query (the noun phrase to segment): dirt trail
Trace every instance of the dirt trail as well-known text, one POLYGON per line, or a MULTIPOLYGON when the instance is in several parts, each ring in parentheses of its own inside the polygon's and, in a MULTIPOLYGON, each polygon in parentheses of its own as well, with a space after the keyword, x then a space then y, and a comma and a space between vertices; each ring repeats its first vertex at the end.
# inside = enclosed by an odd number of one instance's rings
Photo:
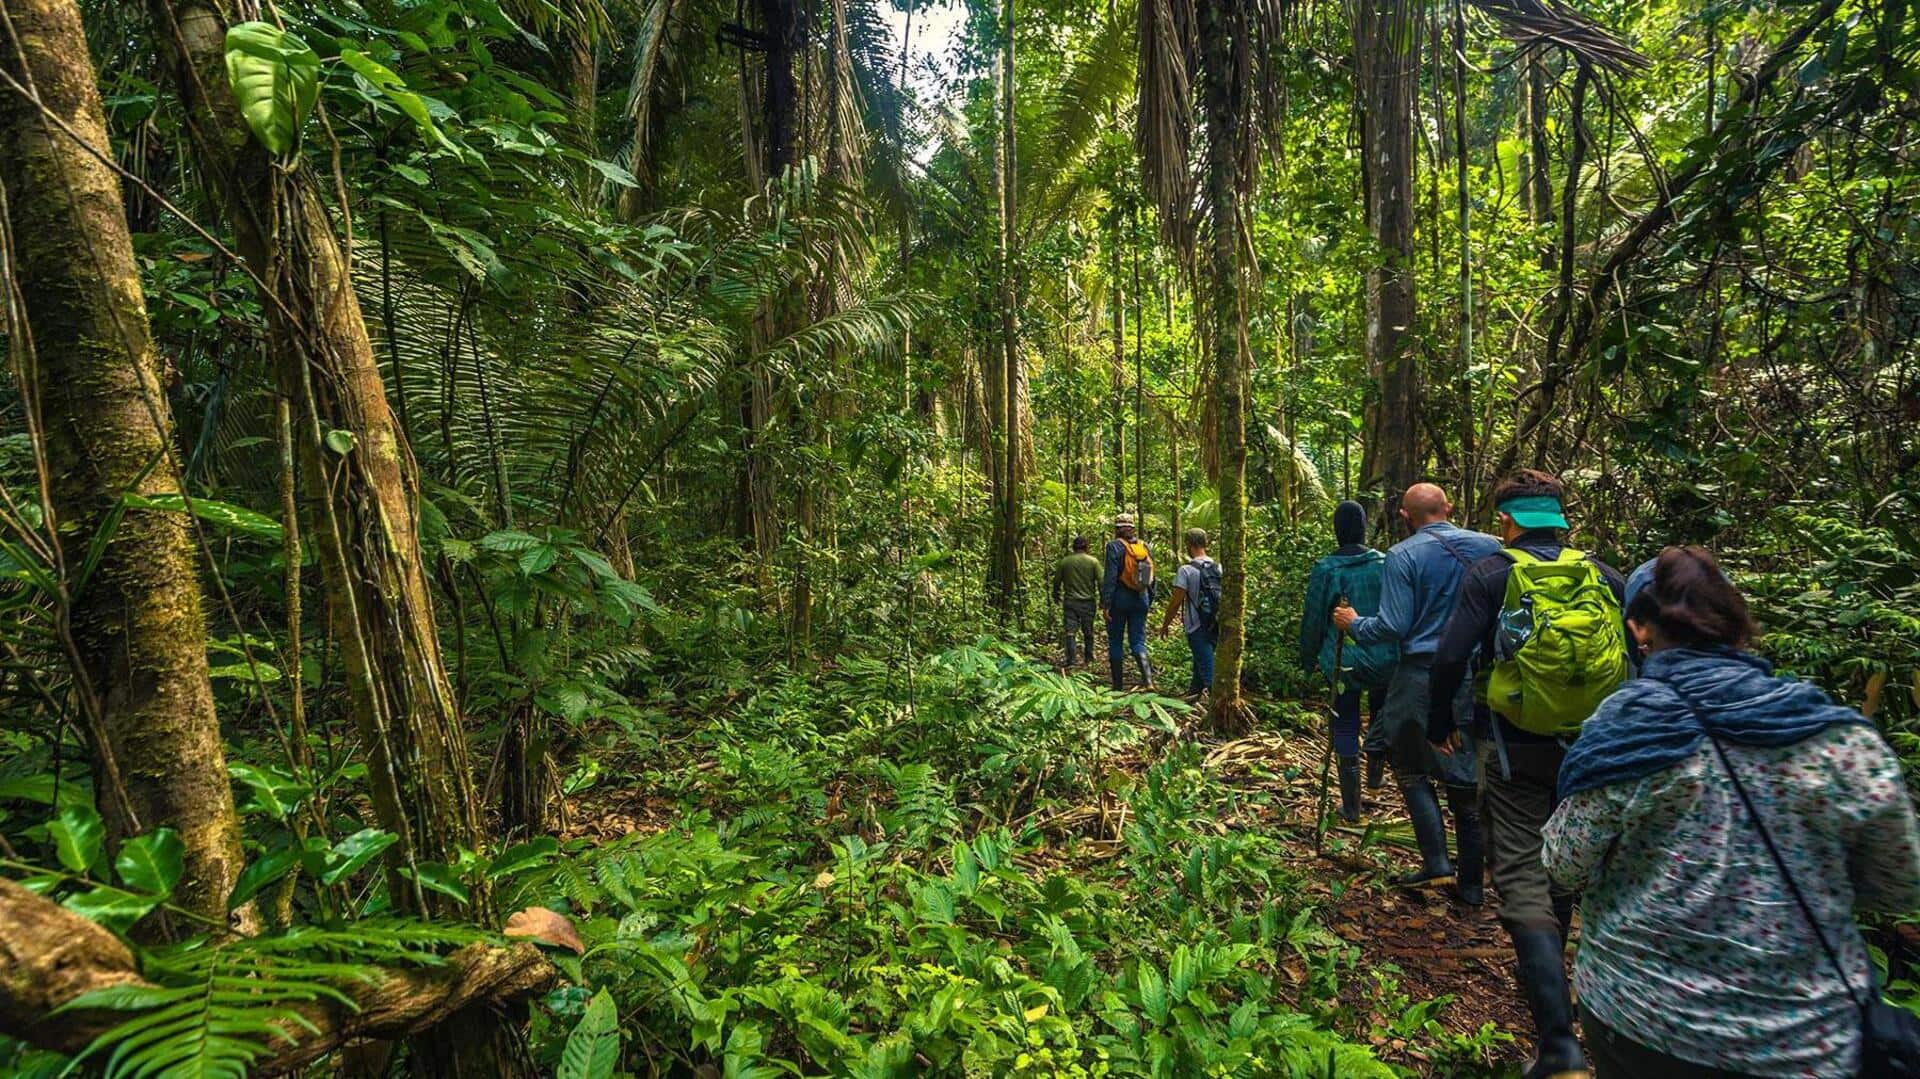
MULTIPOLYGON (((1324 741, 1301 730, 1259 734, 1209 748, 1208 761, 1227 782, 1245 789, 1262 789, 1269 797, 1270 819, 1260 823, 1292 852, 1288 867, 1309 877, 1308 890, 1320 897, 1326 926, 1341 939, 1362 949, 1361 970, 1391 970, 1411 1003, 1448 995, 1454 998, 1435 1019, 1450 1034, 1469 1035, 1488 1023, 1515 1036, 1512 1042, 1496 1047, 1483 1062, 1486 1075, 1510 1070, 1530 1057, 1530 1020, 1513 978, 1511 945, 1496 916, 1499 895, 1489 885, 1487 904, 1477 910, 1460 903, 1444 890, 1408 891, 1391 887, 1389 878, 1414 869, 1416 860, 1400 796, 1389 780, 1381 789, 1363 792, 1363 824, 1331 828, 1320 853, 1313 846, 1324 741)), ((1427 1072, 1425 1048, 1417 1037, 1409 1041, 1385 1038, 1375 1048, 1386 1059, 1427 1072)), ((1355 979, 1352 1004, 1368 1008, 1368 985, 1355 979)), ((1395 1016, 1381 1014, 1375 1022, 1387 1027, 1395 1016)))

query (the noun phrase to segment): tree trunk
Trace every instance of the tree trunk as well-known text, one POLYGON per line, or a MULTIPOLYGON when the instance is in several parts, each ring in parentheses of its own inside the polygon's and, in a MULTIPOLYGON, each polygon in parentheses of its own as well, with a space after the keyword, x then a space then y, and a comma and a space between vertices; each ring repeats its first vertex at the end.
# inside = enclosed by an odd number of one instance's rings
POLYGON ((1110 309, 1111 347, 1112 351, 1109 406, 1111 414, 1112 450, 1107 463, 1113 470, 1113 507, 1117 509, 1125 504, 1126 455, 1125 440, 1124 405, 1126 358, 1125 347, 1125 315, 1120 246, 1120 213, 1116 205, 1113 214, 1113 224, 1109 234, 1109 281, 1108 302, 1110 309))
POLYGON ((1241 688, 1246 622, 1247 563, 1245 482, 1247 458, 1244 395, 1249 382, 1249 355, 1239 269, 1241 199, 1237 159, 1229 148, 1239 144, 1234 134, 1249 118, 1236 114, 1232 73, 1235 30, 1245 31, 1244 17, 1235 19, 1231 8, 1245 0, 1201 0, 1205 124, 1207 136, 1207 178, 1210 216, 1211 353, 1221 458, 1214 479, 1219 511, 1219 534, 1215 548, 1222 567, 1222 593, 1215 669, 1211 695, 1213 725, 1219 734, 1238 734, 1250 728, 1253 716, 1241 688))
MULTIPOLYGON (((350 708, 368 757, 368 777, 376 820, 399 837, 389 853, 390 887, 400 909, 433 915, 452 906, 397 872, 418 863, 454 864, 462 850, 484 846, 463 726, 439 649, 433 604, 420 554, 417 530, 417 475, 403 432, 395 427, 343 252, 309 169, 276 164, 252 138, 229 91, 224 64, 224 32, 244 12, 228 0, 150 0, 156 35, 164 44, 197 153, 226 206, 240 253, 261 287, 276 377, 294 406, 300 457, 335 638, 343 657, 350 708)), ((415 1073, 432 1076, 521 1074, 527 1068, 523 1048, 500 1017, 476 1010, 434 1030, 414 1046, 415 1073)), ((478 891, 467 916, 490 921, 488 896, 478 891)))
POLYGON ((1373 425, 1374 450, 1364 484, 1382 486, 1387 521, 1407 486, 1418 480, 1422 465, 1418 421, 1420 382, 1412 334, 1415 315, 1413 210, 1414 160, 1413 100, 1417 86, 1419 17, 1407 0, 1357 0, 1353 12, 1357 88, 1361 107, 1361 141, 1365 162, 1365 212, 1368 229, 1377 247, 1377 262, 1367 273, 1365 357, 1382 390, 1373 425))
POLYGON ((998 246, 1000 278, 1001 417, 1004 435, 994 560, 999 587, 994 601, 1004 614, 1016 613, 1020 586, 1020 546, 1023 474, 1026 470, 1024 402, 1026 391, 1019 350, 1017 266, 1016 138, 1015 15, 1014 0, 1001 0, 1000 90, 1002 120, 998 176, 999 198, 998 246))
MULTIPOLYGON (((1529 167, 1523 170, 1525 201, 1531 219, 1535 225, 1551 225, 1554 220, 1548 135, 1546 125, 1548 105, 1548 77, 1543 46, 1534 46, 1526 52, 1524 93, 1525 143, 1529 157, 1529 167)), ((1551 241, 1543 245, 1541 253, 1543 267, 1552 267, 1554 257, 1551 241)))
MULTIPOLYGON (((801 30, 796 0, 757 0, 756 10, 764 45, 765 64, 758 113, 758 158, 753 157, 754 140, 749 140, 749 175, 756 184, 779 185, 795 159, 797 92, 793 61, 801 30)), ((772 465, 769 459, 768 431, 775 413, 775 391, 772 374, 757 359, 748 364, 739 398, 743 449, 738 480, 739 537, 751 542, 756 559, 756 584, 764 595, 772 591, 771 564, 778 538, 772 465)), ((756 329, 756 346, 779 337, 781 327, 763 321, 756 329)))
POLYGON ((16 84, 36 91, 50 118, 12 89, 0 89, 0 187, 14 262, 10 278, 22 302, 25 324, 9 331, 22 355, 21 390, 48 462, 48 534, 59 534, 69 575, 104 528, 114 528, 92 574, 67 598, 77 694, 88 720, 96 793, 112 842, 164 826, 178 831, 185 845, 184 874, 173 901, 222 925, 227 921, 226 899, 244 860, 209 679, 201 595, 189 518, 175 511, 132 508, 112 527, 110 518, 125 494, 178 498, 173 422, 163 391, 118 179, 99 156, 111 152, 79 10, 72 0, 8 0, 0 66, 16 84))

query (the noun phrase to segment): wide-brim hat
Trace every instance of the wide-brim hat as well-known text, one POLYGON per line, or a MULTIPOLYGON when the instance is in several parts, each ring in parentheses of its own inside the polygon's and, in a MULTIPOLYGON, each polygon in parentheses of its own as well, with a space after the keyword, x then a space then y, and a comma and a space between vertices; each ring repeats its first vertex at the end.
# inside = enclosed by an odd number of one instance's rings
POLYGON ((1115 516, 1114 523, 1114 527, 1131 527, 1135 525, 1135 519, 1133 515, 1129 513, 1121 513, 1115 516))

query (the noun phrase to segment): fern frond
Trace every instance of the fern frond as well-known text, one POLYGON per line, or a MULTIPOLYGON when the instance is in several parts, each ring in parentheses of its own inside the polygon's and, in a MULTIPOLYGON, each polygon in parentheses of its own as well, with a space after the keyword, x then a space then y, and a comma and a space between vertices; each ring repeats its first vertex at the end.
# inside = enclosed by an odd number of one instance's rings
POLYGON ((351 986, 373 982, 385 967, 439 965, 444 951, 496 937, 469 927, 400 920, 367 920, 336 927, 302 926, 271 935, 233 940, 147 956, 143 972, 152 985, 121 985, 86 993, 67 1003, 62 1010, 95 1009, 129 1013, 127 1018, 100 1035, 74 1061, 95 1063, 109 1079, 145 1079, 152 1076, 244 1077, 254 1064, 316 1029, 301 1007, 327 1001, 354 1010, 351 986))

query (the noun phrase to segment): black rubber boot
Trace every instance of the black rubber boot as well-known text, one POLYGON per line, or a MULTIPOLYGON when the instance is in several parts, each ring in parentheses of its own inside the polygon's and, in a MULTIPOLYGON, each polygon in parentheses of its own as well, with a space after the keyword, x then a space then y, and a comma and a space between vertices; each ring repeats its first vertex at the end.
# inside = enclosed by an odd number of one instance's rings
POLYGON ((1422 869, 1414 874, 1396 879, 1394 883, 1401 887, 1416 887, 1447 884, 1453 880, 1454 870, 1447 857, 1446 831, 1437 796, 1429 779, 1422 778, 1411 784, 1400 786, 1422 858, 1422 869))
POLYGON ((1573 1030, 1573 1009, 1557 929, 1525 929, 1512 933, 1517 959, 1516 976, 1533 1018, 1536 1031, 1536 1058, 1523 1074, 1525 1079, 1586 1079, 1589 1075, 1579 1041, 1573 1030))
POLYGON ((1448 810, 1454 817, 1456 892, 1463 903, 1476 907, 1484 904, 1484 834, 1479 816, 1477 790, 1472 787, 1447 785, 1448 810))
POLYGON ((1153 684, 1153 679, 1148 657, 1143 654, 1135 654, 1133 658, 1135 667, 1140 677, 1140 684, 1142 688, 1150 688, 1153 684))
POLYGON ((1340 816, 1343 821, 1350 823, 1356 822, 1360 815, 1360 762, 1357 755, 1342 755, 1337 758, 1337 767, 1341 802, 1340 807, 1340 816))
POLYGON ((1114 660, 1110 662, 1111 688, 1115 691, 1121 691, 1125 689, 1123 669, 1123 665, 1121 661, 1114 660))
POLYGON ((1384 753, 1369 753, 1367 757, 1366 780, 1366 788, 1370 790, 1379 790, 1384 784, 1384 777, 1387 761, 1384 753))

